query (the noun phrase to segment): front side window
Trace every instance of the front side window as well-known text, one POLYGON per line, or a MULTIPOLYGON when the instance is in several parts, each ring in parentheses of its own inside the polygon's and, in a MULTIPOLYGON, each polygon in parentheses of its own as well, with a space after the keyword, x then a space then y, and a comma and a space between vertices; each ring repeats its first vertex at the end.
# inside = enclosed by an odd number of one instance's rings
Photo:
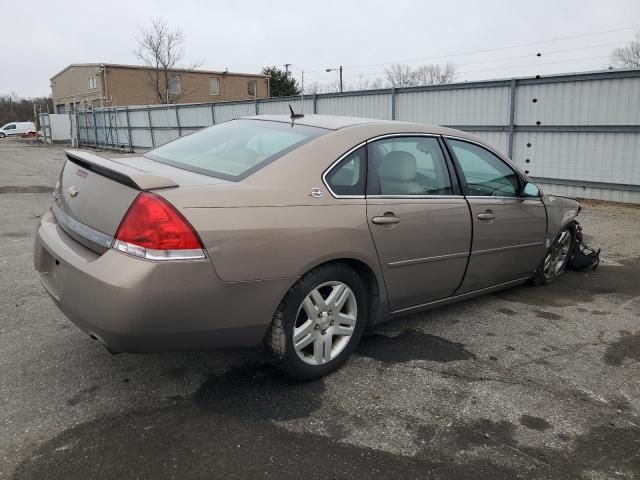
POLYGON ((286 123, 252 120, 234 120, 204 129, 190 135, 179 138, 146 153, 145 156, 162 163, 169 164, 187 170, 237 182, 271 162, 315 138, 329 132, 329 130, 301 125, 293 125, 286 123))
POLYGON ((220 95, 219 79, 217 78, 209 78, 209 94, 212 95, 220 95))
POLYGON ((255 80, 251 80, 247 82, 248 89, 247 91, 249 96, 254 97, 256 96, 256 82, 255 80))
POLYGON ((369 182, 368 193, 393 196, 420 195, 452 195, 453 191, 451 181, 444 156, 437 139, 433 137, 397 137, 380 140, 369 144, 369 182))
POLYGON ((519 182, 517 174, 505 162, 489 151, 477 145, 462 141, 449 139, 448 142, 454 153, 462 170, 471 196, 502 196, 513 197, 518 196, 519 188, 519 182))
POLYGON ((176 76, 171 77, 168 82, 168 92, 171 94, 180 94, 181 92, 181 77, 178 75, 174 75, 176 76))
POLYGON ((342 196, 364 195, 366 182, 365 173, 365 168, 366 154, 365 147, 361 147, 347 156, 337 165, 328 172, 325 178, 328 186, 335 195, 342 196))

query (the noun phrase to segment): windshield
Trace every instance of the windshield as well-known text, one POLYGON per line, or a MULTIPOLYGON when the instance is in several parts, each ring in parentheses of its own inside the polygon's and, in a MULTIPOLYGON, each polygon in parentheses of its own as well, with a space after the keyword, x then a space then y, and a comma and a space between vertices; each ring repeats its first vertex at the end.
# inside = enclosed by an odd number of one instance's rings
POLYGON ((238 181, 253 173, 273 161, 314 138, 329 132, 325 129, 279 122, 251 120, 235 120, 204 129, 166 144, 146 153, 146 157, 187 170, 233 181, 238 181))

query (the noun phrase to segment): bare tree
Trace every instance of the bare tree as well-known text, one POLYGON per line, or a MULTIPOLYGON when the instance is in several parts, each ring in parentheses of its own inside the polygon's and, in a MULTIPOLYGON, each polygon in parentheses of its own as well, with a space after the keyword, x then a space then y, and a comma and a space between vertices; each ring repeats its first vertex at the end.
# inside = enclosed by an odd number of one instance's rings
POLYGON ((397 87, 440 84, 451 83, 457 75, 457 68, 453 63, 448 63, 443 66, 435 64, 430 64, 419 66, 413 69, 409 65, 397 64, 393 64, 385 70, 386 80, 393 86, 397 87))
POLYGON ((314 82, 310 82, 305 85, 303 90, 303 94, 308 95, 323 93, 323 88, 322 86, 319 82, 315 81, 314 82))
POLYGON ((367 90, 371 88, 370 85, 370 81, 364 77, 365 76, 361 74, 359 75, 358 76, 358 80, 348 86, 347 90, 367 90))
POLYGON ((178 70, 191 69, 198 67, 195 65, 185 66, 182 62, 185 57, 183 32, 179 29, 171 29, 164 19, 153 19, 150 28, 140 28, 139 35, 137 39, 138 47, 133 53, 149 70, 150 80, 159 103, 170 103, 182 94, 172 90, 170 87, 178 82, 179 74, 178 70))
POLYGON ((379 89, 386 88, 387 86, 384 79, 378 77, 370 83, 369 86, 370 89, 379 89))
POLYGON ((640 68, 640 31, 636 35, 637 40, 630 42, 629 46, 614 49, 611 55, 611 60, 615 67, 640 68))
POLYGON ((393 64, 385 69, 385 75, 388 82, 394 87, 398 87, 411 86, 415 85, 415 81, 414 77, 413 72, 410 66, 401 64, 393 64))
POLYGON ((435 64, 423 65, 416 68, 413 72, 415 83, 417 85, 429 85, 444 84, 453 82, 457 75, 457 69, 455 65, 451 63, 448 63, 443 66, 435 64))

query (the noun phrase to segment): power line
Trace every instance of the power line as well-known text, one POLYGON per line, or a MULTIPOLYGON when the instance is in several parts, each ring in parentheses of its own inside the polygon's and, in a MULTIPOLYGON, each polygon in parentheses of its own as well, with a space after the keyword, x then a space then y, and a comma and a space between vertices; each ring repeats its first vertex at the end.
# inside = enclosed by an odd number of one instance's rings
MULTIPOLYGON (((479 50, 434 56, 418 58, 409 60, 398 60, 381 63, 350 66, 344 66, 345 69, 358 69, 373 67, 390 65, 396 63, 410 63, 420 61, 447 58, 485 53, 542 44, 555 42, 604 34, 638 29, 640 26, 615 29, 588 33, 551 39, 512 45, 504 47, 498 47, 489 49, 479 50)), ((310 71, 306 73, 320 73, 325 70, 310 71)))
POLYGON ((556 61, 550 62, 542 62, 530 64, 522 65, 499 67, 495 68, 481 69, 461 71, 457 73, 462 74, 489 71, 500 70, 522 68, 529 67, 533 67, 543 65, 549 65, 563 63, 575 62, 589 60, 601 59, 606 58, 610 58, 609 54, 604 56, 597 56, 577 58, 573 59, 556 61))
MULTIPOLYGON (((626 44, 628 42, 617 42, 612 43, 593 45, 584 47, 580 47, 542 52, 541 55, 547 56, 562 53, 587 50, 597 48, 617 46, 626 44)), ((532 57, 532 54, 528 54, 524 55, 521 55, 476 61, 474 62, 467 62, 459 64, 456 64, 456 67, 461 67, 469 65, 473 65, 499 62, 509 60, 513 60, 523 58, 528 58, 532 57)), ((343 77, 348 78, 353 78, 362 76, 364 74, 360 73, 356 74, 352 73, 343 77)), ((385 71, 379 71, 371 73, 367 75, 372 75, 376 73, 383 74, 385 71)), ((546 63, 540 62, 536 65, 543 65, 546 63)), ((497 67, 494 69, 503 69, 497 67)), ((512 67, 504 67, 508 69, 512 67)))
MULTIPOLYGON (((609 54, 604 56, 594 56, 548 62, 540 62, 520 65, 487 68, 485 69, 463 70, 456 73, 460 74, 475 73, 480 72, 502 70, 514 69, 540 66, 575 62, 598 59, 609 58, 609 54)), ((349 75, 345 75, 344 78, 353 78, 362 76, 362 74, 353 74, 349 75)), ((374 74, 384 74, 383 70, 378 72, 374 72, 374 74)))

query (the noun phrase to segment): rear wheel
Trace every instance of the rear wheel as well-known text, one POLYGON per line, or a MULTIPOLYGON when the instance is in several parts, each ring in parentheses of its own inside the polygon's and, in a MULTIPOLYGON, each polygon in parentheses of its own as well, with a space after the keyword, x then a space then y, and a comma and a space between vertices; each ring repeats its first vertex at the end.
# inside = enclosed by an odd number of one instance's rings
POLYGON ((5 138, 5 134, 2 132, 0 132, 0 138, 5 138))
POLYGON ((298 281, 286 295, 275 314, 264 342, 272 362, 276 367, 294 378, 301 380, 308 380, 328 374, 342 365, 356 348, 360 340, 367 322, 368 297, 365 283, 354 270, 344 264, 329 264, 314 269, 298 281))
POLYGON ((569 260, 574 242, 574 230, 571 226, 567 226, 559 232, 549 250, 546 254, 531 281, 532 285, 546 285, 554 282, 564 271, 569 260))

